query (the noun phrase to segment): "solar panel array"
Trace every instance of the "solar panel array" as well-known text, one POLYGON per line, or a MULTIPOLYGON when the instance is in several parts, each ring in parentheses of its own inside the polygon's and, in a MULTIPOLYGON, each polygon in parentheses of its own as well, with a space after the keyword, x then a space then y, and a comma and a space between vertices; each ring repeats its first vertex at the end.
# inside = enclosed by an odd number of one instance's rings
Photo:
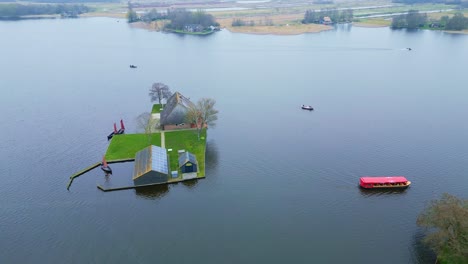
POLYGON ((134 169, 133 178, 134 179, 141 176, 142 175, 151 170, 151 164, 150 160, 151 152, 150 154, 151 149, 149 147, 137 152, 135 159, 135 165, 134 169))
POLYGON ((151 169, 155 171, 161 172, 165 174, 169 174, 168 164, 168 160, 166 152, 166 149, 160 147, 154 146, 152 146, 152 156, 151 154, 152 161, 152 165, 151 169))

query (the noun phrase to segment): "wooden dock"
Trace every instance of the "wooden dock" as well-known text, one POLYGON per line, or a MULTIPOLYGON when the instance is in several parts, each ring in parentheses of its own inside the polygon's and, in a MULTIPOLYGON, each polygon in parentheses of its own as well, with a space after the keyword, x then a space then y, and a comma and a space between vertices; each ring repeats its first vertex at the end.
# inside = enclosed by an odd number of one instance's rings
MULTIPOLYGON (((67 186, 67 189, 68 191, 74 179, 84 174, 101 165, 101 162, 98 162, 70 176, 70 179, 67 186)), ((136 159, 132 158, 128 158, 130 159, 122 159, 110 160, 106 162, 110 164, 113 163, 118 163, 134 161, 136 159)))
POLYGON ((106 162, 109 164, 115 163, 119 163, 128 162, 135 161, 135 158, 129 158, 125 159, 121 159, 109 160, 106 162))
POLYGON ((193 180, 204 179, 205 177, 203 176, 201 177, 200 177, 189 179, 183 179, 165 182, 163 183, 157 183, 141 185, 126 186, 111 188, 106 188, 100 185, 97 185, 97 188, 104 192, 108 192, 115 191, 133 189, 143 187, 155 186, 159 185, 163 185, 175 183, 179 183, 180 182, 193 180))
MULTIPOLYGON (((123 190, 133 189, 143 187, 147 187, 152 186, 169 184, 176 183, 193 180, 202 179, 206 177, 204 176, 198 176, 198 177, 190 179, 172 179, 170 178, 167 182, 141 185, 124 186, 120 187, 111 188, 107 188, 97 184, 97 188, 104 192, 116 191, 123 190)), ((101 161, 96 163, 76 173, 71 176, 67 186, 68 191, 74 179, 84 174, 101 165, 101 161)), ((110 160, 106 162, 110 164, 115 163, 117 163, 130 162, 136 160, 133 158, 131 159, 124 159, 110 160)))

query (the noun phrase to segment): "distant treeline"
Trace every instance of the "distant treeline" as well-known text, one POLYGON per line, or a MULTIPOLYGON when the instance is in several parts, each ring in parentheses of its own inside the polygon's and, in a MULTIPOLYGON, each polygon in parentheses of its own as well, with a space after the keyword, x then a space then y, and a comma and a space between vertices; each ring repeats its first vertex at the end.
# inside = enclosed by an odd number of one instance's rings
POLYGON ((457 4, 461 2, 461 0, 392 0, 392 2, 397 3, 415 4, 416 3, 438 3, 453 4, 457 4))
POLYGON ((392 2, 397 3, 413 4, 420 3, 438 3, 454 5, 463 5, 463 3, 466 7, 466 5, 468 2, 468 1, 464 0, 392 0, 392 2))
POLYGON ((257 26, 255 25, 264 26, 272 26, 274 25, 273 20, 267 17, 266 16, 264 20, 261 20, 256 23, 252 20, 248 21, 245 21, 239 18, 234 18, 231 24, 233 27, 252 26, 257 26))
POLYGON ((314 0, 313 3, 316 4, 332 4, 335 2, 331 0, 314 0))
POLYGON ((400 15, 393 18, 391 26, 395 29, 402 28, 414 29, 421 28, 441 29, 446 30, 459 30, 468 29, 468 18, 464 17, 463 13, 457 13, 450 18, 449 16, 442 16, 440 20, 434 19, 428 19, 427 15, 419 13, 417 10, 410 10, 408 14, 404 15, 400 15))
POLYGON ((328 17, 330 18, 332 23, 336 23, 351 22, 353 19, 353 11, 352 9, 348 9, 340 11, 335 9, 327 9, 318 11, 312 10, 306 10, 306 12, 302 21, 303 24, 315 23, 319 24, 324 22, 324 17, 328 17))
POLYGON ((18 18, 23 16, 34 15, 51 15, 60 14, 70 16, 74 16, 91 11, 90 8, 81 4, 77 5, 61 4, 25 4, 27 5, 19 4, 0 4, 0 17, 7 18, 18 18))
MULTIPOLYGON (((46 3, 89 3, 100 2, 98 3, 107 2, 121 2, 118 0, 28 0, 24 2, 46 3)), ((8 1, 11 2, 12 2, 12 0, 8 1)), ((1 1, 3 0, 0 0, 1 1)))
POLYGON ((160 20, 164 19, 168 19, 168 15, 167 12, 160 12, 155 9, 151 9, 151 10, 141 15, 141 17, 139 17, 140 20, 148 23, 148 22, 160 20))
POLYGON ((393 17, 391 27, 394 28, 401 28, 416 29, 424 26, 427 21, 427 14, 423 14, 416 10, 411 10, 407 13, 409 14, 401 15, 400 15, 393 17))

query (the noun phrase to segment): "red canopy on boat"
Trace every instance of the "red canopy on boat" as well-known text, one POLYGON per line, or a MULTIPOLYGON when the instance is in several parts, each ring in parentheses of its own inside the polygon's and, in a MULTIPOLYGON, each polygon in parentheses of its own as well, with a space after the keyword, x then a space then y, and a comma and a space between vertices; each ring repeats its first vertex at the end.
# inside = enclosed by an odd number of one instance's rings
POLYGON ((404 183, 408 181, 405 177, 401 176, 385 176, 381 177, 361 177, 360 180, 362 183, 367 184, 386 183, 404 183))
POLYGON ((102 161, 101 165, 104 167, 108 167, 108 165, 106 161, 105 157, 104 155, 102 161))

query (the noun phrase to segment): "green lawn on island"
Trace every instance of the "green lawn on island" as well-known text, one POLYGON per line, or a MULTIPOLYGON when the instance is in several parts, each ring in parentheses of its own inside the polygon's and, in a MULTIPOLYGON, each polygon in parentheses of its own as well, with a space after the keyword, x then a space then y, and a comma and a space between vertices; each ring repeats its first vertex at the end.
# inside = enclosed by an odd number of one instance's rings
MULTIPOLYGON (((170 171, 178 171, 178 150, 185 150, 195 155, 198 163, 198 177, 205 177, 205 160, 206 138, 206 130, 202 130, 199 141, 196 130, 176 130, 174 131, 165 131, 165 148, 173 150, 168 152, 170 163, 170 171)), ((125 159, 133 159, 138 151, 142 150, 150 145, 161 146, 161 133, 153 133, 151 137, 151 144, 149 143, 148 134, 129 134, 115 135, 110 142, 109 146, 106 153, 106 158, 108 161, 125 159)))
POLYGON ((162 109, 163 108, 161 104, 153 104, 152 110, 151 112, 152 114, 157 113, 161 113, 162 109))
POLYGON ((135 158, 136 153, 141 150, 150 145, 161 146, 161 136, 159 133, 151 134, 151 144, 149 143, 149 139, 147 134, 127 134, 115 135, 111 140, 108 148, 106 154, 106 159, 109 161, 114 160, 135 158))
POLYGON ((170 161, 170 166, 172 171, 178 170, 178 150, 185 150, 195 155, 198 163, 198 177, 205 177, 205 160, 206 138, 206 129, 201 132, 200 139, 199 141, 197 135, 197 130, 165 131, 165 145, 166 149, 172 149, 172 151, 168 152, 170 161))

